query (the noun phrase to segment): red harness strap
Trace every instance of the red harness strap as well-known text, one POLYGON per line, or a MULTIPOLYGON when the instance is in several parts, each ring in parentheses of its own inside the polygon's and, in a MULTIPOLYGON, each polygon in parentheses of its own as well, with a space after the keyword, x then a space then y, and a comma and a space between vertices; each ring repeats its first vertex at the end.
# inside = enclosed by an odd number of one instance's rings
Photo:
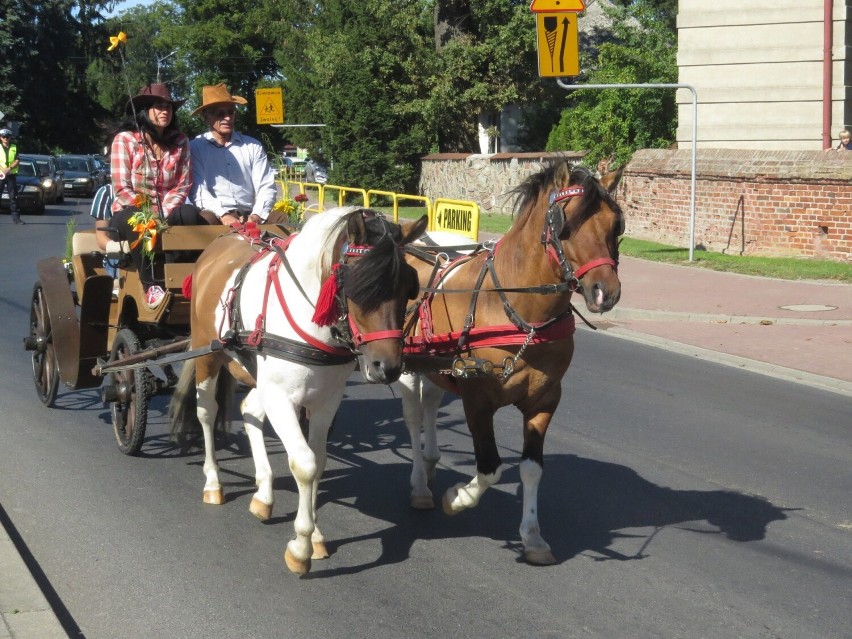
MULTIPOLYGON (((310 345, 320 350, 331 354, 340 355, 351 355, 351 351, 347 349, 330 346, 308 334, 300 328, 293 318, 284 297, 279 278, 275 276, 281 264, 281 256, 276 254, 272 259, 268 271, 266 288, 268 292, 270 283, 274 285, 277 297, 280 305, 285 314, 287 320, 299 336, 303 340, 310 345)), ((265 296, 262 314, 265 315, 266 311, 266 298, 265 296)))
MULTIPOLYGON (((477 327, 471 329, 465 350, 495 346, 498 347, 524 344, 528 338, 528 334, 521 331, 512 324, 495 326, 477 327)), ((427 354, 436 355, 457 352, 462 331, 456 331, 439 335, 416 335, 405 338, 404 354, 427 354)), ((575 330, 575 320, 573 315, 566 315, 564 318, 537 332, 532 337, 531 344, 541 344, 571 336, 575 330)), ((534 329, 541 324, 532 324, 534 329)))

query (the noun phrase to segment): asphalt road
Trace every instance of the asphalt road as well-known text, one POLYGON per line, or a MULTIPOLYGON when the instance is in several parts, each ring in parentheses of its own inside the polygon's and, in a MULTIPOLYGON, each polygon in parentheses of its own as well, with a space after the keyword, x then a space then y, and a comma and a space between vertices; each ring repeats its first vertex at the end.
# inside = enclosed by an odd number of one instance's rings
MULTIPOLYGON (((281 556, 291 534, 296 497, 281 445, 269 439, 278 502, 271 521, 262 525, 247 512, 254 481, 252 460, 233 445, 220 455, 228 502, 219 508, 202 504, 202 457, 197 450, 181 457, 167 440, 164 397, 153 400, 148 435, 141 457, 124 457, 114 445, 108 413, 95 392, 61 393, 56 409, 43 408, 32 386, 28 354, 22 349, 37 258, 62 254, 69 207, 58 206, 21 228, 0 215, 0 361, 0 512, 25 543, 42 586, 70 635, 91 639, 248 637, 387 638, 572 637, 815 638, 851 636, 852 610, 852 408, 848 398, 580 329, 575 361, 565 379, 563 401, 547 436, 545 471, 539 501, 542 530, 560 563, 539 569, 518 560, 520 420, 512 408, 498 412, 496 429, 502 455, 512 466, 476 509, 451 518, 439 511, 422 513, 408 509, 409 444, 392 389, 365 385, 353 376, 330 442, 330 463, 320 492, 320 522, 333 554, 302 580, 287 572, 281 556)), ((448 401, 441 410, 439 492, 466 478, 473 470, 472 448, 458 401, 448 401)))

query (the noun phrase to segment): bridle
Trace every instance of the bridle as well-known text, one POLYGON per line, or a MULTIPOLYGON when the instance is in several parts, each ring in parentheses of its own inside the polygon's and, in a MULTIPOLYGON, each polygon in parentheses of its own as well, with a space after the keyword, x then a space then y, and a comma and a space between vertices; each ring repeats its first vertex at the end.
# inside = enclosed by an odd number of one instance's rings
MULTIPOLYGON (((356 324, 348 310, 345 291, 345 269, 347 258, 354 257, 363 257, 375 247, 366 245, 352 245, 346 242, 341 249, 341 256, 340 267, 334 269, 333 273, 337 280, 337 303, 340 310, 339 324, 331 330, 336 338, 342 342, 350 344, 350 348, 353 352, 357 352, 361 345, 367 343, 384 339, 396 339, 402 342, 403 336, 402 328, 368 332, 362 332, 356 324), (341 325, 349 329, 341 329, 341 325)), ((381 218, 383 222, 387 232, 387 222, 381 218)))
POLYGON ((541 235, 541 243, 551 261, 560 269, 563 281, 567 283, 572 292, 581 288, 580 278, 593 269, 598 267, 607 265, 617 271, 617 261, 610 257, 602 257, 592 260, 573 270, 565 255, 560 237, 563 232, 566 223, 565 206, 571 199, 585 194, 585 188, 581 186, 570 186, 563 189, 551 192, 548 203, 549 207, 545 217, 544 225, 541 235))

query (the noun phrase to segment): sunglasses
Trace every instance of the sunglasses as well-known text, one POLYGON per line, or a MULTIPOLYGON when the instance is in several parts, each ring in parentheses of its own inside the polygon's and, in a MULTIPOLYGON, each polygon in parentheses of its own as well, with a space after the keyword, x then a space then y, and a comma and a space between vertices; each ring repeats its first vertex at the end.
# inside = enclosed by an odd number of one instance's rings
POLYGON ((236 112, 236 108, 222 108, 210 113, 218 119, 222 119, 228 116, 234 116, 236 112))

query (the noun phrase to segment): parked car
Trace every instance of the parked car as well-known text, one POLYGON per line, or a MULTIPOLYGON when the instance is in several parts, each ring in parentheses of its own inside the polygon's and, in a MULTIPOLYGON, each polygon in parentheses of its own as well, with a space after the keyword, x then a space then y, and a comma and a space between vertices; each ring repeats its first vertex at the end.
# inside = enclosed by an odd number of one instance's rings
POLYGON ((100 170, 104 176, 106 183, 111 181, 111 171, 110 160, 109 156, 96 155, 93 156, 96 161, 100 170))
POLYGON ((312 183, 323 184, 327 183, 328 179, 328 169, 324 164, 316 160, 308 158, 305 163, 305 180, 312 183))
MULTIPOLYGON (((17 187, 17 201, 18 211, 41 215, 45 210, 45 198, 41 175, 36 163, 30 160, 20 159, 16 181, 17 187)), ((10 207, 9 193, 4 189, 0 203, 0 209, 9 211, 10 207)))
POLYGON ((63 172, 59 170, 56 158, 51 155, 24 154, 18 157, 22 159, 33 161, 37 164, 42 178, 42 185, 44 189, 45 197, 46 204, 60 203, 64 201, 64 191, 63 172))
POLYGON ((60 170, 64 172, 63 180, 65 192, 78 193, 90 197, 108 180, 92 155, 60 155, 58 159, 60 170))

